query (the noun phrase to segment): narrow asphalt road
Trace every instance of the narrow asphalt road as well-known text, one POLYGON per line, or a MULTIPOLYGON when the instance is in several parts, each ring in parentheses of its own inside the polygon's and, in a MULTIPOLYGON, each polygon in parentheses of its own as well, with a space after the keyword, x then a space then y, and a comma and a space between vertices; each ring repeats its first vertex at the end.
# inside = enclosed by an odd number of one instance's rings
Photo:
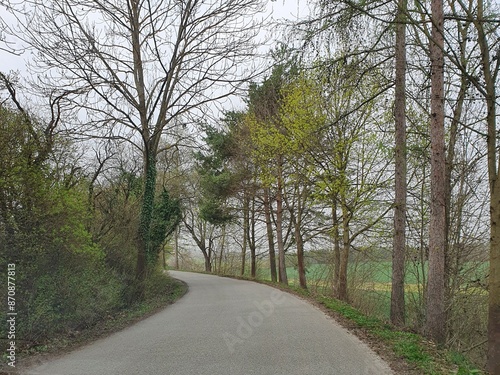
POLYGON ((388 366, 365 345, 319 310, 298 298, 270 287, 250 282, 199 274, 179 272, 170 272, 172 276, 186 282, 189 286, 189 292, 177 302, 157 314, 126 329, 59 358, 26 371, 27 375, 224 375, 309 375, 387 375, 392 373, 388 366))

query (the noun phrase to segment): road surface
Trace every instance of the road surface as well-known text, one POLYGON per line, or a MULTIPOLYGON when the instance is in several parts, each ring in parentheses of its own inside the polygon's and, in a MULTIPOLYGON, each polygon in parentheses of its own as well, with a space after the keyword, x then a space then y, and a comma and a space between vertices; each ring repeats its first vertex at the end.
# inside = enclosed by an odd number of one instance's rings
POLYGON ((186 282, 189 286, 189 292, 177 302, 158 313, 126 329, 52 361, 27 370, 24 374, 35 375, 260 375, 388 375, 393 373, 388 366, 364 344, 316 308, 298 298, 270 287, 251 282, 200 274, 170 271, 172 276, 186 282))

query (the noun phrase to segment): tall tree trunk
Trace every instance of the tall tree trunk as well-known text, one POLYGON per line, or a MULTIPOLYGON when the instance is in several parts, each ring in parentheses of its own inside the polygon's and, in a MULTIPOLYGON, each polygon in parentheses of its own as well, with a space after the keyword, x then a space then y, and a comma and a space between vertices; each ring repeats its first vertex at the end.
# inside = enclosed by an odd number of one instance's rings
POLYGON ((299 284, 302 289, 307 289, 306 274, 305 270, 304 249, 304 245, 302 236, 301 231, 301 210, 300 203, 298 203, 297 214, 296 216, 293 211, 294 210, 290 210, 291 219, 294 226, 294 235, 296 244, 299 284))
POLYGON ((277 282, 276 259, 275 252, 273 231, 271 217, 271 204, 270 199, 269 188, 264 188, 264 209, 266 226, 268 242, 269 252, 270 266, 270 270, 271 278, 272 282, 277 282))
MULTIPOLYGON (((156 154, 155 139, 149 134, 149 124, 146 113, 145 85, 144 74, 141 52, 139 18, 139 8, 137 4, 132 4, 130 8, 130 23, 133 54, 133 64, 136 87, 142 131, 142 138, 144 142, 143 158, 144 166, 144 174, 143 172, 144 184, 142 202, 138 232, 138 249, 136 273, 136 278, 139 282, 141 290, 144 288, 143 282, 147 275, 148 264, 151 260, 148 253, 149 243, 149 235, 152 218, 156 185, 156 154)), ((139 291, 142 295, 143 290, 139 291)))
POLYGON ((490 223, 491 227, 490 246, 489 292, 488 314, 488 354, 487 367, 490 374, 500 374, 500 184, 498 180, 500 164, 500 159, 497 152, 498 148, 496 122, 496 78, 498 70, 492 72, 491 65, 493 63, 488 42, 484 28, 484 0, 477 0, 477 19, 473 22, 478 34, 478 41, 481 52, 482 68, 484 76, 486 96, 488 135, 487 139, 489 183, 490 189, 490 223))
POLYGON ((218 268, 217 272, 220 274, 224 273, 223 272, 222 267, 222 262, 224 254, 226 237, 226 224, 222 225, 222 237, 221 241, 220 252, 218 268))
POLYGON ((144 184, 139 226, 137 239, 138 247, 136 269, 136 278, 139 283, 139 298, 144 292, 144 287, 143 283, 146 278, 148 269, 156 260, 156 254, 153 254, 150 248, 149 243, 150 230, 152 219, 155 195, 156 179, 157 174, 156 167, 156 155, 150 151, 146 151, 144 157, 145 161, 144 170, 144 184))
POLYGON ((304 250, 304 246, 302 236, 300 230, 300 221, 299 219, 295 227, 295 235, 297 250, 298 270, 300 287, 307 290, 306 273, 305 267, 304 250))
POLYGON ((245 273, 246 257, 247 244, 249 239, 248 238, 249 213, 249 203, 247 197, 245 193, 243 208, 243 241, 242 245, 241 264, 241 273, 242 277, 245 273))
POLYGON ((390 317, 393 324, 397 326, 403 326, 405 321, 404 280, 405 276, 406 228, 407 167, 406 148, 406 49, 406 0, 398 0, 398 8, 396 30, 396 41, 395 56, 396 60, 395 85, 395 194, 394 221, 394 231, 392 261, 392 283, 390 317))
POLYGON ((205 272, 211 273, 212 271, 211 257, 211 253, 209 252, 205 253, 207 254, 204 253, 205 265, 205 272))
POLYGON ((339 298, 340 269, 341 254, 340 245, 340 239, 339 226, 336 202, 332 208, 333 231, 333 235, 334 247, 333 252, 334 260, 333 258, 334 264, 333 287, 333 293, 335 298, 339 298))
POLYGON ((278 174, 278 178, 276 198, 276 203, 277 207, 276 212, 276 229, 278 252, 278 270, 279 282, 288 285, 288 281, 286 269, 285 258, 285 251, 283 239, 283 232, 282 228, 283 222, 283 209, 282 174, 280 169, 278 174))
POLYGON ((161 253, 162 251, 162 262, 163 270, 166 270, 167 269, 166 254, 165 246, 163 244, 162 248, 161 253))
POLYGON ((432 39, 430 45, 431 75, 431 113, 430 126, 431 148, 431 210, 429 234, 429 263, 427 296, 425 334, 438 343, 444 343, 446 336, 445 311, 445 258, 446 236, 446 209, 445 177, 446 166, 444 128, 444 44, 443 25, 444 21, 442 0, 432 0, 431 5, 432 17, 432 39))
MULTIPOLYGON (((204 249, 202 249, 203 253, 205 257, 205 271, 208 272, 212 273, 213 269, 212 262, 212 255, 214 254, 213 247, 212 233, 209 234, 208 239, 208 246, 205 246, 206 240, 207 229, 206 227, 207 225, 205 221, 203 224, 203 234, 204 232, 203 239, 204 249)), ((218 259, 215 259, 215 267, 216 265, 216 260, 218 259)))
POLYGON ((342 221, 342 243, 343 241, 340 259, 339 275, 338 298, 343 301, 348 301, 348 290, 347 285, 350 244, 349 221, 349 213, 347 207, 342 203, 342 212, 343 216, 342 221))
MULTIPOLYGON (((450 127, 448 145, 446 157, 445 186, 446 235, 445 236, 446 241, 445 248, 445 312, 452 303, 453 294, 457 287, 453 284, 460 272, 459 267, 457 263, 460 256, 460 251, 451 242, 451 236, 450 229, 452 221, 451 219, 452 197, 452 173, 454 169, 455 149, 459 132, 459 126, 461 122, 464 102, 467 91, 468 81, 466 76, 462 73, 459 92, 456 105, 453 111, 453 116, 450 127)), ((467 29, 463 27, 461 22, 457 22, 457 26, 461 35, 460 48, 461 62, 465 67, 467 63, 466 52, 467 29)), ((462 214, 455 216, 455 221, 462 221, 462 214)), ((452 333, 450 330, 450 325, 447 325, 447 332, 449 338, 452 333)), ((460 237, 459 230, 455 235, 460 237)), ((462 176, 461 186, 463 186, 463 174, 462 176)))
POLYGON ((425 242, 426 237, 425 233, 426 225, 426 214, 425 214, 427 206, 425 199, 426 195, 426 182, 428 178, 427 169, 426 165, 422 162, 422 182, 420 188, 420 193, 419 200, 420 204, 419 208, 420 212, 419 245, 419 262, 420 268, 418 272, 421 276, 421 284, 423 285, 422 294, 422 301, 425 308, 425 302, 427 299, 427 267, 426 267, 428 259, 428 247, 426 241, 425 242))
POLYGON ((256 279, 256 272, 257 268, 256 263, 256 227, 255 229, 256 223, 255 216, 256 212, 255 207, 255 197, 253 197, 252 200, 251 213, 251 217, 249 221, 247 238, 248 238, 250 250, 251 260, 251 277, 256 279))
POLYGON ((179 227, 177 228, 176 228, 174 236, 175 246, 175 269, 178 270, 179 270, 179 235, 180 227, 179 227))
POLYGON ((490 374, 500 374, 500 184, 497 179, 491 194, 491 229, 490 252, 489 286, 488 331, 488 362, 487 367, 490 374))
POLYGON ((207 241, 207 224, 204 220, 201 225, 201 233, 200 244, 198 245, 201 249, 205 259, 205 272, 213 273, 212 272, 212 245, 210 237, 209 236, 208 242, 208 246, 206 245, 207 241))
POLYGON ((500 159, 497 153, 498 144, 497 140, 496 111, 496 83, 498 72, 498 64, 492 72, 491 65, 496 60, 491 58, 488 40, 484 27, 485 23, 484 10, 484 0, 477 0, 477 17, 474 21, 474 26, 477 30, 478 42, 481 53, 481 62, 485 85, 485 95, 487 111, 486 120, 488 131, 487 145, 488 153, 488 173, 490 189, 490 264, 488 286, 488 360, 487 367, 490 374, 500 374, 500 184, 498 180, 498 174, 500 170, 500 159))
POLYGON ((209 235, 208 246, 207 245, 207 221, 200 221, 196 224, 194 218, 195 214, 191 213, 191 224, 187 218, 184 219, 184 225, 191 235, 196 244, 202 253, 204 257, 205 265, 205 272, 212 272, 212 266, 211 262, 212 252, 212 234, 209 235), (199 237, 196 233, 196 226, 199 232, 199 237))

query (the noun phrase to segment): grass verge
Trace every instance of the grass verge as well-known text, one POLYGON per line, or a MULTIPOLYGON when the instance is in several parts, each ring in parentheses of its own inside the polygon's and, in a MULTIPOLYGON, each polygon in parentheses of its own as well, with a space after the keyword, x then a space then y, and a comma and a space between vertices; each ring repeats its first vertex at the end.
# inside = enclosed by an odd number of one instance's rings
POLYGON ((459 375, 474 374, 484 374, 481 370, 477 369, 462 356, 457 353, 446 350, 438 347, 432 342, 413 332, 398 330, 392 326, 380 320, 363 314, 351 306, 347 304, 332 298, 318 295, 319 296, 313 296, 314 300, 321 304, 328 310, 333 311, 354 324, 356 328, 362 330, 369 340, 367 341, 376 340, 388 348, 392 353, 391 357, 395 359, 402 359, 408 366, 408 370, 416 373, 428 375, 441 375, 455 374, 459 375))

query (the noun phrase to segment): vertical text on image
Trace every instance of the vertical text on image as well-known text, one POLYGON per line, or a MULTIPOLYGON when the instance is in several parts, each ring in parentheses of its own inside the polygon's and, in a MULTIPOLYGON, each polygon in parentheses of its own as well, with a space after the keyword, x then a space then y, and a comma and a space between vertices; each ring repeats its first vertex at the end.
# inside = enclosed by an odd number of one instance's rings
POLYGON ((16 268, 14 263, 9 263, 7 269, 7 324, 8 328, 7 335, 7 355, 8 365, 15 368, 16 360, 16 318, 17 314, 16 309, 16 268))

